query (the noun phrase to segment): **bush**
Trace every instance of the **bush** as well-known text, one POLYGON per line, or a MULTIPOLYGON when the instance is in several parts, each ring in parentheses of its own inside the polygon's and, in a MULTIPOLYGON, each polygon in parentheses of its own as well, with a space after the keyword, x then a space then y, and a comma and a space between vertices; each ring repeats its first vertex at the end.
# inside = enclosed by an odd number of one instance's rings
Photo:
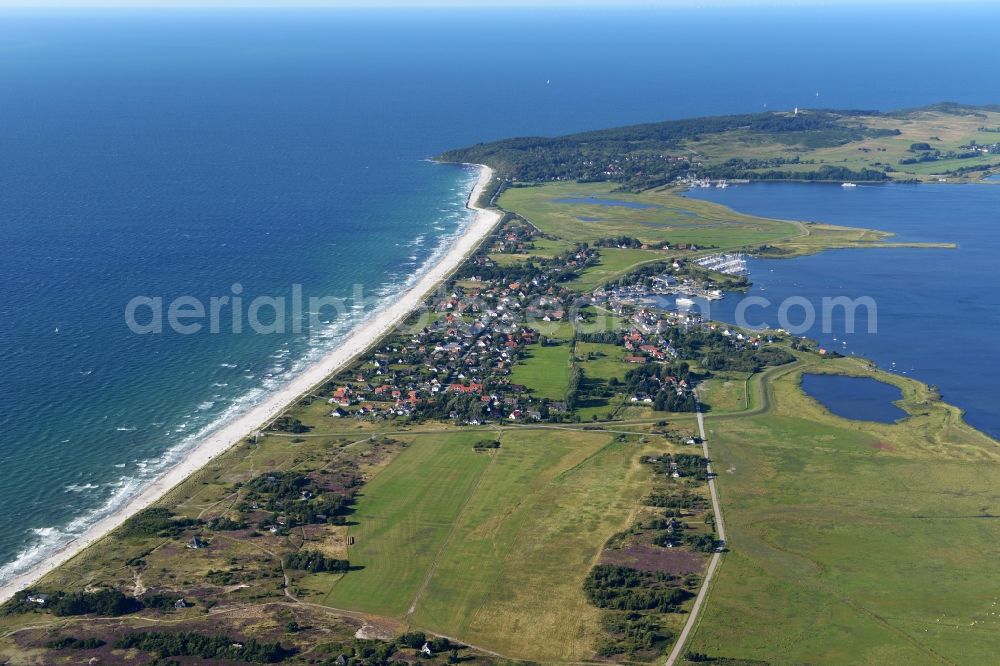
POLYGON ((200 524, 199 520, 186 518, 176 518, 168 509, 161 507, 151 507, 140 512, 128 520, 123 527, 124 537, 137 536, 141 537, 156 536, 176 536, 182 533, 186 528, 200 524))
POLYGON ((426 635, 422 632, 408 632, 403 634, 399 638, 399 643, 404 646, 415 649, 421 648, 427 641, 426 635))
POLYGON ((95 638, 79 639, 74 637, 63 637, 49 641, 45 646, 49 649, 95 649, 103 646, 107 643, 101 639, 95 638))
POLYGON ((173 610, 176 603, 182 598, 176 595, 158 593, 144 596, 141 601, 145 607, 160 610, 173 610))

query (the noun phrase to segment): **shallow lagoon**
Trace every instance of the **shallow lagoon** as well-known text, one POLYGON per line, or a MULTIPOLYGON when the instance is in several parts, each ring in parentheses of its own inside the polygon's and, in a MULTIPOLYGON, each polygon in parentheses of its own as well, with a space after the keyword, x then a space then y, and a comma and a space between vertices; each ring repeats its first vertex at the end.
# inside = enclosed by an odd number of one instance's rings
POLYGON ((890 424, 906 417, 907 413, 893 403, 902 397, 901 390, 896 386, 867 377, 857 377, 845 375, 808 373, 803 375, 801 384, 804 392, 821 403, 829 411, 844 418, 890 424))

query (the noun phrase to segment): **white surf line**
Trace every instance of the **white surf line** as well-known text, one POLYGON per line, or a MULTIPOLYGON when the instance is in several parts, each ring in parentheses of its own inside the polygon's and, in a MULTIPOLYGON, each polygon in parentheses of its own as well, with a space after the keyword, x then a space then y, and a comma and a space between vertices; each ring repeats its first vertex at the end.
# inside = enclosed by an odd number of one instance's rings
MULTIPOLYGON (((723 554, 719 552, 714 552, 711 557, 704 579, 688 618, 675 644, 666 661, 666 666, 674 666, 680 657, 693 629, 697 623, 700 612, 708 595, 710 586, 723 554)), ((724 545, 726 541, 725 530, 718 495, 712 470, 711 461, 707 464, 708 480, 718 538, 724 545)), ((702 411, 696 394, 697 408, 696 414, 700 437, 702 441, 703 456, 710 461, 702 411)))
POLYGON ((159 500, 190 476, 282 414, 300 399, 369 349, 412 312, 472 254, 500 221, 502 214, 498 209, 479 207, 479 197, 492 181, 494 171, 485 165, 468 165, 479 168, 479 175, 465 206, 473 212, 473 218, 455 239, 448 251, 413 284, 355 328, 337 347, 315 363, 305 368, 262 402, 207 435, 186 453, 183 459, 151 482, 126 503, 53 551, 46 559, 6 581, 0 581, 0 603, 4 603, 19 591, 32 585, 61 565, 106 537, 129 518, 159 500))

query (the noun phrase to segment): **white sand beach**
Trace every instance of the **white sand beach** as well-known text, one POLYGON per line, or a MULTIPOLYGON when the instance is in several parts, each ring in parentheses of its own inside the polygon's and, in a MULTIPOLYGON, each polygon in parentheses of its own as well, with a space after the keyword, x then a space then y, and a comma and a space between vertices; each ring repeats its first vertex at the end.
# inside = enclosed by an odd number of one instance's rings
POLYGON ((126 505, 93 525, 82 535, 53 553, 43 562, 5 583, 0 589, 0 603, 4 602, 107 535, 130 517, 154 503, 196 471, 277 416, 301 396, 307 393, 364 351, 421 304, 424 297, 452 272, 492 229, 502 216, 497 210, 479 208, 476 203, 493 176, 492 169, 482 165, 474 165, 480 167, 480 174, 466 205, 474 211, 474 218, 440 262, 432 267, 409 289, 355 329, 339 347, 305 370, 268 399, 212 433, 190 450, 180 462, 144 489, 126 505))

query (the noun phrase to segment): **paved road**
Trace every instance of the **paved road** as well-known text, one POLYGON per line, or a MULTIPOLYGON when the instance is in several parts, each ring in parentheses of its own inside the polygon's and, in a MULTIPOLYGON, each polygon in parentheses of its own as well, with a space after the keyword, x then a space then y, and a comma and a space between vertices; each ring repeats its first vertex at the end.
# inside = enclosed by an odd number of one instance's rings
MULTIPOLYGON (((714 552, 711 557, 703 582, 687 620, 675 644, 666 661, 666 666, 674 666, 683 653, 687 641, 696 624, 703 605, 708 595, 713 578, 722 558, 722 553, 714 552)), ((712 468, 710 461, 707 466, 709 486, 718 538, 724 543, 726 539, 725 529, 712 468)), ((703 454, 706 459, 711 460, 704 426, 704 419, 699 402, 697 416, 699 432, 702 442, 703 454)))

